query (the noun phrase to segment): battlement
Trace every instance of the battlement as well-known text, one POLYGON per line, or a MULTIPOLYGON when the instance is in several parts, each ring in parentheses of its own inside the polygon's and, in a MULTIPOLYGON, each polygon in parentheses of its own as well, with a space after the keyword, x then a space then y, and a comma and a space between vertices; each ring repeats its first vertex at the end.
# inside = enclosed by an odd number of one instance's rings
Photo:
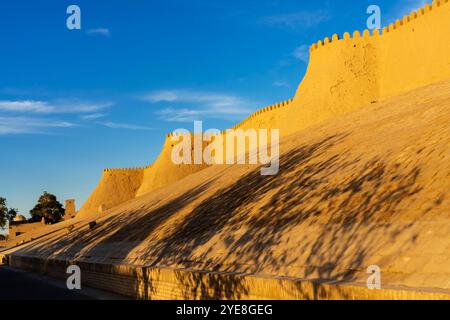
POLYGON ((310 59, 305 76, 298 89, 294 98, 295 109, 302 108, 298 113, 297 123, 302 122, 306 126, 381 100, 449 78, 450 72, 448 65, 450 50, 449 42, 450 14, 449 0, 436 0, 431 4, 427 4, 379 30, 370 31, 366 29, 361 33, 358 29, 351 34, 346 31, 342 37, 336 34, 310 45, 310 59))
POLYGON ((238 129, 244 126, 249 121, 267 112, 273 111, 284 107, 288 107, 293 101, 293 98, 271 105, 267 106, 253 113, 248 117, 238 124, 232 127, 231 129, 238 129))
POLYGON ((338 34, 333 34, 332 38, 326 37, 325 36, 324 40, 320 40, 316 43, 312 44, 310 47, 310 52, 312 53, 316 50, 320 49, 324 47, 335 43, 344 41, 353 40, 367 39, 371 37, 372 36, 378 36, 380 35, 380 31, 376 29, 374 30, 372 34, 371 33, 368 29, 367 29, 363 31, 362 36, 359 30, 354 31, 352 36, 349 32, 345 32, 341 38, 338 34))
POLYGON ((117 173, 124 172, 141 171, 146 169, 150 166, 145 166, 147 167, 141 167, 123 168, 107 168, 102 171, 105 173, 117 173))
MULTIPOLYGON (((336 34, 319 41, 311 46, 310 63, 293 99, 267 106, 253 113, 230 129, 280 129, 280 137, 285 137, 298 131, 363 107, 370 107, 373 103, 450 78, 450 9, 449 0, 435 1, 388 25, 381 30, 345 32, 342 37, 336 34)), ((172 137, 183 137, 184 132, 168 133, 159 158, 151 166, 139 168, 105 169, 103 177, 97 188, 88 200, 81 213, 96 212, 100 205, 113 206, 178 181, 191 174, 203 169, 203 166, 173 164, 170 157, 173 144, 172 137)), ((226 130, 221 133, 226 135, 226 130)))
POLYGON ((171 139, 173 137, 182 137, 186 134, 188 133, 192 136, 193 135, 192 132, 171 132, 170 134, 169 132, 166 136, 167 139, 171 139))
MULTIPOLYGON (((290 106, 294 99, 293 98, 271 105, 270 105, 256 111, 249 116, 245 119, 244 120, 228 129, 236 130, 241 128, 245 126, 248 122, 266 113, 290 106)), ((166 139, 171 139, 173 137, 181 137, 186 133, 180 132, 171 132, 166 135, 166 139)), ((227 130, 224 130, 220 133, 225 134, 227 130)), ((213 137, 214 136, 218 134, 212 133, 213 137)), ((188 132, 193 136, 192 132, 188 132)))
POLYGON ((377 37, 382 36, 395 31, 407 25, 414 20, 419 19, 428 14, 438 10, 449 2, 449 0, 434 0, 432 4, 427 4, 423 7, 411 12, 410 15, 406 15, 401 19, 397 19, 395 23, 391 23, 387 26, 383 27, 381 31, 377 29, 371 31, 367 29, 363 30, 362 35, 359 30, 354 31, 352 36, 349 32, 345 32, 341 38, 338 34, 334 34, 331 38, 327 37, 315 43, 310 46, 310 53, 312 54, 316 51, 326 46, 334 44, 337 42, 352 40, 366 40, 372 37, 377 37))

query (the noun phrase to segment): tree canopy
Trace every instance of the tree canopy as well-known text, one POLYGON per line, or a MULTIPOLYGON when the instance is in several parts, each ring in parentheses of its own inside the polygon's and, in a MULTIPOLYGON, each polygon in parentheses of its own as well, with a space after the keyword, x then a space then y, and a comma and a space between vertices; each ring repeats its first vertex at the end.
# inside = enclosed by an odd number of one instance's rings
POLYGON ((17 214, 18 209, 11 209, 13 208, 8 209, 6 199, 2 197, 0 197, 0 229, 5 229, 8 223, 12 221, 17 214))
POLYGON ((45 223, 49 224, 53 224, 61 221, 65 213, 65 209, 64 209, 62 204, 57 200, 56 196, 45 191, 44 194, 40 196, 38 202, 35 206, 30 212, 31 216, 32 216, 31 220, 35 222, 42 221, 40 220, 45 219, 45 223))

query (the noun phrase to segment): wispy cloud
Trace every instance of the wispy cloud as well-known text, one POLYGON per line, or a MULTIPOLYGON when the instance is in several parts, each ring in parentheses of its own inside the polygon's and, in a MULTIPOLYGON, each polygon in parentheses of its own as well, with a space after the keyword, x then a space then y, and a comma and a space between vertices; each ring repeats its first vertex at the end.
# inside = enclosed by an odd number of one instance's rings
POLYGON ((95 113, 91 114, 83 115, 80 117, 82 120, 86 120, 89 121, 96 120, 102 118, 103 118, 107 115, 106 114, 100 113, 95 113))
POLYGON ((0 110, 4 111, 21 112, 44 113, 50 113, 54 111, 54 107, 50 106, 48 103, 41 101, 21 100, 23 101, 11 101, 7 100, 5 101, 0 101, 0 110))
POLYGON ((303 62, 307 64, 309 59, 309 46, 307 45, 301 45, 294 50, 292 54, 294 58, 303 62))
POLYGON ((170 103, 171 105, 156 113, 161 119, 174 122, 189 122, 203 118, 237 119, 244 115, 248 114, 253 110, 252 105, 255 105, 248 100, 238 96, 228 94, 209 92, 203 92, 188 90, 165 90, 152 92, 142 97, 143 100, 153 103, 170 103), (173 104, 179 105, 175 108, 173 104), (197 107, 190 107, 193 105, 197 107))
POLYGON ((155 103, 156 102, 176 102, 187 103, 206 104, 215 108, 222 107, 227 107, 239 105, 244 102, 242 98, 233 95, 218 93, 209 92, 205 92, 186 90, 166 90, 164 91, 157 91, 149 94, 143 97, 144 100, 155 103))
POLYGON ((328 11, 322 10, 318 10, 316 11, 303 11, 291 13, 268 16, 260 18, 259 22, 264 25, 278 27, 282 27, 291 29, 304 28, 311 28, 316 26, 331 19, 331 15, 328 11))
POLYGON ((192 122, 196 120, 201 120, 205 118, 211 118, 233 120, 240 118, 243 116, 248 115, 252 111, 234 110, 213 110, 205 108, 200 109, 176 108, 171 108, 169 107, 157 112, 157 115, 163 120, 171 122, 192 122))
POLYGON ((99 124, 106 127, 114 129, 119 129, 138 130, 150 130, 154 129, 149 127, 134 124, 124 123, 120 123, 108 121, 104 121, 106 122, 98 122, 98 124, 99 124))
POLYGON ((53 102, 30 100, 0 100, 0 111, 20 113, 54 114, 71 113, 75 114, 78 113, 92 113, 112 106, 112 103, 95 103, 75 101, 59 101, 53 102))
POLYGON ((108 114, 100 113, 91 113, 93 114, 89 114, 80 116, 81 119, 86 121, 90 121, 94 124, 102 126, 113 129, 118 129, 139 130, 151 130, 154 129, 146 126, 128 123, 115 122, 107 120, 106 119, 101 121, 99 119, 105 118, 108 114))
POLYGON ((288 82, 284 81, 275 81, 274 83, 273 81, 273 86, 276 87, 282 87, 289 88, 290 86, 290 84, 288 82))
POLYGON ((106 37, 110 37, 111 33, 109 29, 107 28, 95 28, 91 29, 88 29, 86 34, 94 36, 97 35, 106 37))
POLYGON ((0 135, 26 134, 30 134, 45 133, 46 129, 53 128, 66 128, 73 127, 76 125, 71 122, 40 118, 26 117, 6 117, 0 116, 0 135))

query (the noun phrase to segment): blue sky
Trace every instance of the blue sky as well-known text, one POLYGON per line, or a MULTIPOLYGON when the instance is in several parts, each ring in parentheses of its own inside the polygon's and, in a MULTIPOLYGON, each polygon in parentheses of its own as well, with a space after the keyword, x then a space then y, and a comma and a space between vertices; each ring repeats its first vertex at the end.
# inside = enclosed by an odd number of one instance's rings
POLYGON ((257 109, 292 97, 304 74, 308 57, 307 49, 310 44, 333 34, 366 28, 366 7, 377 3, 382 9, 383 25, 425 3, 421 0, 295 1, 259 0, 232 1, 228 0, 78 0, 66 1, 42 0, 38 1, 16 0, 0 2, 0 182, 0 196, 6 197, 10 206, 19 208, 21 214, 27 214, 43 191, 53 192, 60 200, 76 198, 78 208, 96 185, 104 168, 145 166, 153 161, 159 153, 165 134, 177 128, 193 129, 193 120, 202 120, 206 128, 227 128, 257 109), (66 9, 71 3, 81 7, 81 30, 66 29, 66 9))

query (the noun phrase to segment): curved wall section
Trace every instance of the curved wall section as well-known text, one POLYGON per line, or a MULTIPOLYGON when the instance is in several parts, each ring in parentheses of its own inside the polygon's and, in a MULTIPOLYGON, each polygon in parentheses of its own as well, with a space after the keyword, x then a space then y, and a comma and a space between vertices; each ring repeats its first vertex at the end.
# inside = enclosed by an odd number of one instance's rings
MULTIPOLYGON (((282 137, 323 121, 376 102, 450 77, 450 0, 434 1, 434 2, 389 25, 380 32, 376 29, 372 34, 367 30, 362 32, 346 33, 341 37, 335 34, 331 38, 327 37, 311 46, 310 62, 303 80, 299 86, 295 98, 258 110, 232 129, 279 129, 282 137)), ((175 182, 206 167, 206 165, 175 165, 171 160, 171 154, 174 143, 168 135, 160 155, 152 166, 135 170, 106 170, 98 186, 80 210, 79 215, 102 211, 98 208, 109 208, 175 182)))
POLYGON ((102 212, 129 200, 135 198, 137 192, 142 183, 144 174, 144 168, 135 168, 131 169, 105 169, 98 185, 83 205, 76 217, 82 217, 94 213, 102 213, 102 212))
MULTIPOLYGON (((171 157, 173 147, 180 142, 172 142, 172 134, 168 134, 160 155, 152 165, 144 170, 142 183, 135 196, 140 196, 157 189, 166 186, 179 180, 206 167, 206 165, 184 164, 174 164, 171 157)), ((194 140, 191 134, 191 142, 194 140)))

